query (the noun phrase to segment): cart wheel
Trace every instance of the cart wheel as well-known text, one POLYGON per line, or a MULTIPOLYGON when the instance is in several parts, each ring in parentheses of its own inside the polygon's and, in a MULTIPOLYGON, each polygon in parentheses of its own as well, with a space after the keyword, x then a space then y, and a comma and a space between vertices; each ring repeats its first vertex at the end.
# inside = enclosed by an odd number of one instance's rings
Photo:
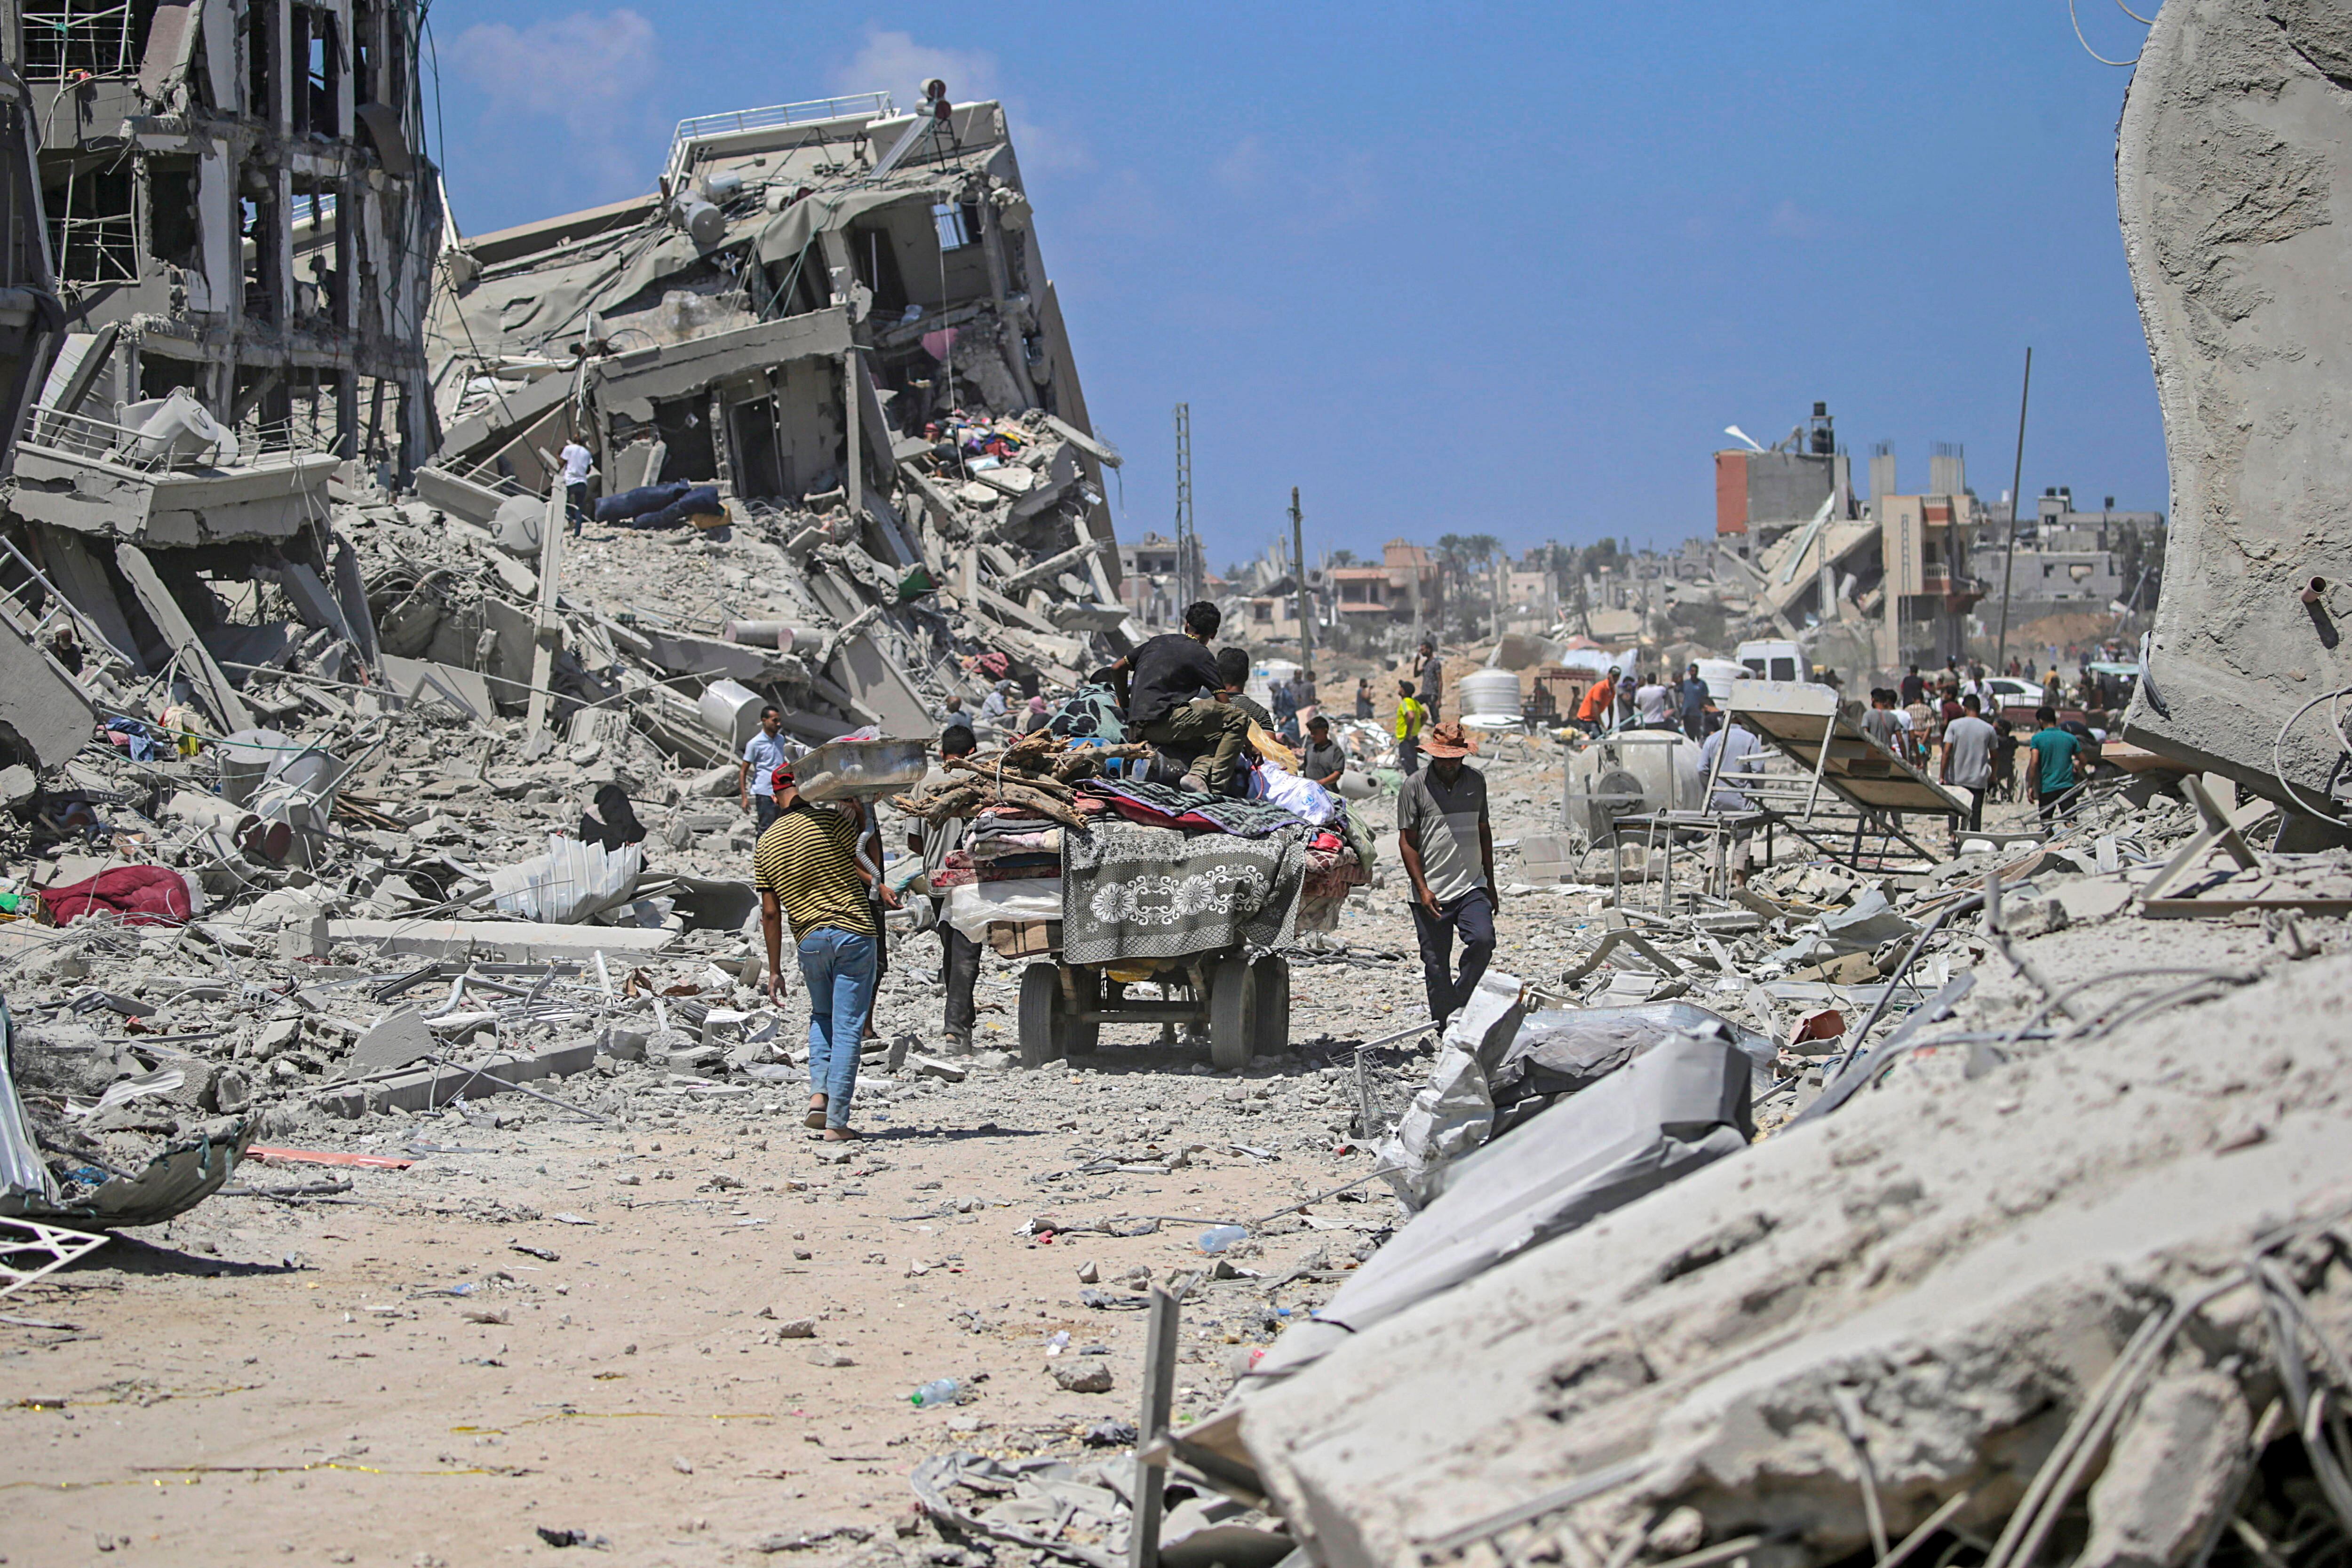
MULTIPOLYGON (((1080 1022, 1066 1011, 1063 1015, 1063 1036, 1066 1056, 1092 1054, 1097 1048, 1100 1022, 1080 1022)), ((1104 983, 1100 972, 1082 969, 1073 971, 1080 1011, 1099 1011, 1103 1005, 1104 983)))
POLYGON ((1252 1060, 1258 993, 1256 972, 1244 954, 1235 953, 1217 961, 1210 975, 1210 1047, 1213 1065, 1223 1071, 1245 1069, 1252 1060))
POLYGON ((1278 1056, 1287 1049, 1290 1021, 1290 973, 1286 959, 1270 954, 1254 965, 1256 980, 1255 1054, 1262 1057, 1278 1056))
POLYGON ((1067 1014, 1061 991, 1057 964, 1048 962, 1029 963, 1022 977, 1018 1017, 1018 1037, 1022 1064, 1027 1068, 1037 1068, 1064 1056, 1067 1027, 1067 1014))

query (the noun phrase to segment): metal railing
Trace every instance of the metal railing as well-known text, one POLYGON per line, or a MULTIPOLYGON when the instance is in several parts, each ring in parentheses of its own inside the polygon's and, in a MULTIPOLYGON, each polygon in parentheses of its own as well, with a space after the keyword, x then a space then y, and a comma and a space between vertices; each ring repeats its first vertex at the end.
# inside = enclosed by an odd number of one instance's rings
POLYGON ((125 216, 92 217, 63 216, 51 219, 51 240, 60 282, 98 285, 137 282, 137 243, 132 216, 125 216))
POLYGON ((134 39, 132 6, 125 0, 99 0, 94 4, 65 0, 65 4, 24 11, 21 16, 22 74, 28 81, 62 82, 79 71, 97 76, 122 76, 136 70, 142 39, 134 39))
POLYGON ((726 112, 687 119, 677 123, 667 166, 674 176, 680 169, 683 151, 690 142, 705 137, 759 130, 774 129, 861 114, 887 118, 898 113, 890 95, 885 90, 726 112))
MULTIPOLYGON (((189 471, 220 467, 216 447, 193 452, 173 449, 168 437, 152 437, 110 422, 50 408, 37 408, 21 444, 66 457, 152 473, 189 471)), ((310 449, 299 443, 289 424, 265 425, 243 440, 234 467, 278 466, 310 449)))

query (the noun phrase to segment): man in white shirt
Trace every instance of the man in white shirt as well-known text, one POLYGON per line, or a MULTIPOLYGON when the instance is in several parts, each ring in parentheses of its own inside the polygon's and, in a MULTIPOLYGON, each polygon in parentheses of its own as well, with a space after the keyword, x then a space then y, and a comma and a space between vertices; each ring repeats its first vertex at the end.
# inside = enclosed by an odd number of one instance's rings
POLYGON ((786 741, 780 735, 780 710, 772 704, 762 709, 759 730, 747 741, 739 774, 739 789, 743 809, 749 814, 756 810, 757 830, 762 835, 780 815, 772 781, 775 769, 788 760, 786 741))
POLYGON ((581 532, 586 520, 589 493, 589 480, 593 462, 593 454, 574 436, 568 439, 559 455, 567 494, 567 513, 574 534, 581 532))
POLYGON ((1970 801, 1969 829, 1981 832, 1982 803, 1991 782, 1993 752, 1997 736, 1994 727, 1982 719, 1980 698, 1972 694, 1962 699, 1963 715, 1947 725, 1941 778, 1946 784, 1967 792, 1970 801))
POLYGON ((1672 723, 1671 710, 1673 698, 1670 689, 1653 676, 1636 689, 1634 700, 1640 725, 1645 728, 1669 727, 1672 723))

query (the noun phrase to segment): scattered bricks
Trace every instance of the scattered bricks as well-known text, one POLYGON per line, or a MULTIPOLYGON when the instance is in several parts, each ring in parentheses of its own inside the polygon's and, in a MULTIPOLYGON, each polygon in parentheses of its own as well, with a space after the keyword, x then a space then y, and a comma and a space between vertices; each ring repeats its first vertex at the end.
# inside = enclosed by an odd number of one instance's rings
POLYGON ((950 1083, 963 1082, 968 1077, 968 1069, 961 1065, 921 1054, 909 1054, 906 1059, 906 1065, 918 1074, 933 1078, 950 1083))
POLYGON ((299 1043, 303 1025, 299 1016, 273 1019, 264 1024, 255 1037, 251 1054, 257 1058, 266 1059, 299 1043))

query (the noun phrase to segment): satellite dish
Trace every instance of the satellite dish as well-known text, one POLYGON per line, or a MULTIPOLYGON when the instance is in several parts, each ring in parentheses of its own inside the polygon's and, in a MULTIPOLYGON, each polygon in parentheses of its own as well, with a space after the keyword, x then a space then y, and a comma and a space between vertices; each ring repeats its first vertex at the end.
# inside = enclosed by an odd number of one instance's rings
POLYGON ((1766 448, 1735 425, 1725 427, 1725 433, 1746 444, 1752 450, 1760 454, 1765 452, 1766 448))

